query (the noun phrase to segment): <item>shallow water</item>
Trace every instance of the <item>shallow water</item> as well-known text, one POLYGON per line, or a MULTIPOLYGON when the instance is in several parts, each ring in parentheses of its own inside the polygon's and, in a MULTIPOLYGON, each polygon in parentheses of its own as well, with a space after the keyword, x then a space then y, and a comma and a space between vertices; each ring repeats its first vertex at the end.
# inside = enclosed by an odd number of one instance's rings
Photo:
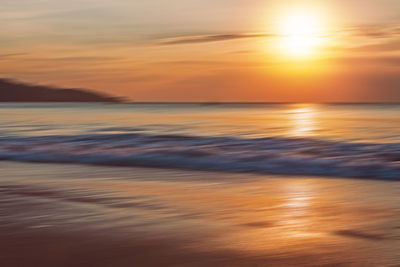
POLYGON ((66 163, 82 163, 103 165, 161 167, 186 169, 270 174, 315 175, 383 179, 400 179, 400 105, 392 104, 191 104, 87 104, 66 103, 60 104, 11 103, 0 105, 0 159, 6 160, 66 163))
POLYGON ((382 143, 400 142, 400 104, 238 104, 106 104, 84 103, 2 103, 0 107, 0 129, 2 135, 32 136, 103 133, 126 133, 139 132, 149 134, 174 134, 194 136, 224 136, 246 138, 271 137, 306 137, 331 140, 382 143))

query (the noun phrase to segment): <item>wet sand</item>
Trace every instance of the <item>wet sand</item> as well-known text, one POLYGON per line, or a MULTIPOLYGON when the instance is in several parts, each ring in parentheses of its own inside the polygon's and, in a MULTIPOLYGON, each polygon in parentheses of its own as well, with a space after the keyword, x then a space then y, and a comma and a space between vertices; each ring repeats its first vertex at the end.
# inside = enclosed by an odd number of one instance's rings
POLYGON ((0 266, 400 266, 400 182, 352 179, 305 177, 290 177, 136 168, 120 168, 54 164, 35 164, 0 162, 0 266))

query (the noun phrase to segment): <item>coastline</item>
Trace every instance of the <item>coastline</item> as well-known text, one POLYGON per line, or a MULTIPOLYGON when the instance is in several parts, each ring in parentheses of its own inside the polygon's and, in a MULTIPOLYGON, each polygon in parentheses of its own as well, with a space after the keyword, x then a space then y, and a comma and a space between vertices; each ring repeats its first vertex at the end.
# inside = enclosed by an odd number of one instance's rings
POLYGON ((329 266, 395 266, 400 260, 400 255, 397 249, 400 244, 400 200, 398 183, 373 180, 310 178, 158 169, 90 166, 67 164, 44 164, 0 162, 0 209, 2 214, 0 224, 0 236, 3 241, 0 248, 0 258, 5 266, 53 266, 181 266, 329 266))

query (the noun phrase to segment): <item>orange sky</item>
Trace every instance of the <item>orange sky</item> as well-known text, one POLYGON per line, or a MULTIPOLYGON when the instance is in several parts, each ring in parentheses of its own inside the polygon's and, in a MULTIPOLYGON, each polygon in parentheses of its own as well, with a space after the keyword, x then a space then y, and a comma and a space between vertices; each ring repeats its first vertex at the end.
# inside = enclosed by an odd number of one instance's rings
MULTIPOLYGON (((29 82, 70 87, 92 88, 138 101, 177 101, 338 102, 365 102, 400 101, 400 6, 398 0, 326 0, 322 1, 234 0, 153 0, 139 1, 73 0, 69 1, 53 0, 3 0, 0 9, 0 75, 29 82), (316 17, 314 33, 306 31, 300 41, 296 32, 302 23, 293 18, 305 10, 316 17), (297 55, 299 47, 310 41, 313 34, 321 41, 303 55, 297 55)), ((314 28, 305 22, 306 29, 314 28)))

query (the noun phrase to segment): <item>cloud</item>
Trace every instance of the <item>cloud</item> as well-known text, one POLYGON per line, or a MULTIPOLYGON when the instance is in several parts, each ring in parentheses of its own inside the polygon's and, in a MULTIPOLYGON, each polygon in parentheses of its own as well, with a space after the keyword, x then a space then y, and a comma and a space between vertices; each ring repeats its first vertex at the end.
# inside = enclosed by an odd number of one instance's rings
POLYGON ((396 66, 400 66, 400 57, 392 56, 393 57, 387 56, 385 57, 379 57, 371 59, 371 61, 374 61, 378 63, 390 65, 396 66))
MULTIPOLYGON (((159 39, 156 43, 159 45, 171 45, 190 44, 205 43, 227 41, 241 39, 266 38, 275 38, 280 36, 272 33, 247 33, 245 32, 243 33, 230 34, 224 33, 208 35, 191 35, 167 38, 159 39)), ((348 27, 335 32, 327 33, 323 36, 328 37, 332 37, 339 36, 343 35, 349 37, 361 37, 369 39, 395 39, 400 36, 400 25, 394 24, 396 25, 361 25, 348 27)))
POLYGON ((350 35, 351 36, 357 37, 376 38, 392 38, 398 36, 400 36, 400 25, 396 24, 391 24, 389 25, 383 24, 379 25, 359 25, 348 27, 339 32, 350 35))
POLYGON ((399 51, 400 49, 400 39, 393 39, 395 40, 390 40, 386 42, 375 44, 366 45, 354 48, 353 50, 355 50, 361 52, 374 52, 399 51))
POLYGON ((370 26, 356 26, 348 28, 347 31, 353 36, 367 37, 378 38, 387 38, 387 37, 392 35, 391 29, 386 27, 379 26, 373 25, 375 26, 368 25, 370 26))
POLYGON ((103 62, 121 59, 116 57, 96 56, 73 56, 67 57, 69 56, 65 57, 45 58, 31 58, 30 60, 34 61, 45 62, 69 62, 73 63, 78 62, 103 62))
POLYGON ((400 58, 399 56, 391 55, 393 56, 388 55, 386 56, 343 56, 331 57, 323 58, 316 62, 328 63, 326 64, 332 63, 332 62, 341 64, 344 66, 352 66, 350 67, 359 66, 373 66, 371 65, 380 66, 387 66, 400 67, 400 58))
POLYGON ((5 59, 15 57, 26 55, 28 53, 10 53, 8 54, 0 54, 0 59, 5 59))
POLYGON ((328 36, 340 42, 329 46, 325 48, 334 52, 349 52, 368 53, 391 52, 400 51, 400 25, 376 25, 374 26, 356 26, 345 28, 339 31, 332 33, 328 36))
POLYGON ((224 34, 210 35, 192 36, 188 36, 169 38, 162 39, 157 42, 160 45, 169 45, 190 44, 201 43, 216 42, 234 40, 238 39, 261 38, 265 38, 270 37, 273 35, 262 33, 247 33, 243 34, 224 34))

